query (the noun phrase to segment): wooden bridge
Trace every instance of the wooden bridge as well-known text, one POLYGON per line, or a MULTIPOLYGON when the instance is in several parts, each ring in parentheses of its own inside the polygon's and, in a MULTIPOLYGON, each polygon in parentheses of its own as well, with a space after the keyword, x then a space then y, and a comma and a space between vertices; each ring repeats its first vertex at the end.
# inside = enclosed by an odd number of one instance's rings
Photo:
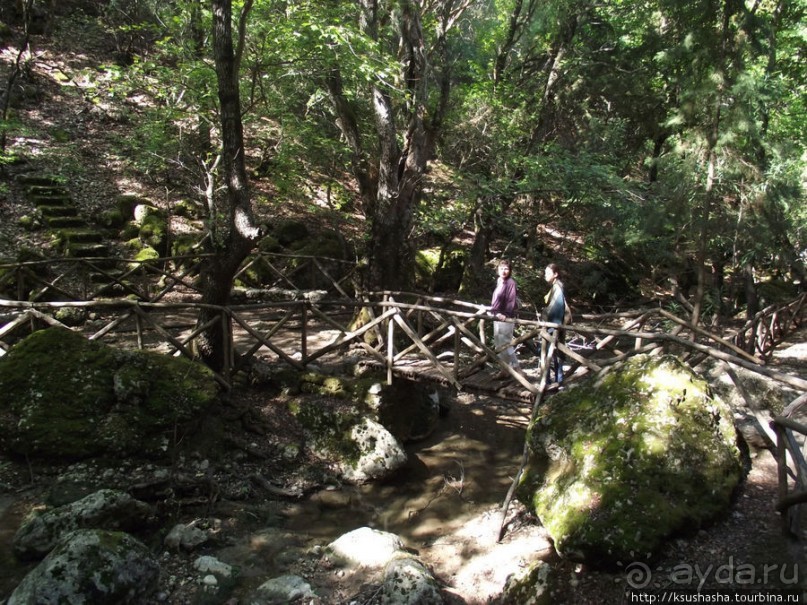
MULTIPOLYGON (((226 368, 217 377, 226 386, 259 355, 302 369, 317 361, 358 348, 369 362, 384 368, 390 381, 395 373, 434 380, 459 388, 484 388, 491 368, 509 373, 512 380, 498 389, 504 397, 532 399, 539 390, 534 364, 541 361, 531 356, 522 373, 498 361, 498 351, 489 345, 488 327, 492 320, 486 305, 442 297, 400 292, 358 292, 354 285, 355 265, 336 260, 273 254, 257 254, 246 261, 236 279, 242 285, 234 293, 234 304, 212 310, 229 336, 226 368), (250 284, 249 275, 257 264, 273 278, 268 283, 250 284)), ((196 326, 196 318, 203 305, 193 277, 204 257, 176 257, 147 261, 64 258, 0 266, 0 355, 36 325, 72 325, 92 339, 194 358, 194 341, 208 326, 196 326)), ((804 322, 805 294, 790 303, 765 309, 749 322, 721 335, 694 326, 660 307, 627 313, 580 315, 573 326, 565 326, 566 342, 557 344, 570 366, 566 374, 571 381, 589 372, 598 372, 636 353, 669 350, 693 363, 708 355, 758 372, 806 391, 806 382, 765 366, 777 343, 804 322)), ((516 345, 535 350, 540 342, 549 345, 551 324, 524 315, 516 320, 516 345)))
MULTIPOLYGON (((250 258, 241 270, 231 306, 206 308, 227 333, 227 365, 216 377, 227 388, 259 358, 303 370, 316 363, 339 362, 349 351, 366 363, 385 370, 388 382, 397 376, 433 381, 461 390, 487 391, 501 398, 537 403, 548 388, 546 355, 528 354, 518 371, 500 362, 490 335, 491 316, 485 304, 414 293, 392 292, 362 292, 356 286, 356 268, 351 263, 319 258, 261 254, 250 258), (263 283, 249 282, 254 267, 261 266, 263 283), (491 376, 503 369, 511 379, 497 382, 491 376)), ((209 325, 196 325, 202 305, 194 277, 203 258, 196 256, 143 261, 99 259, 64 259, 0 265, 0 356, 39 325, 64 325, 83 332, 89 339, 194 358, 194 341, 209 325)), ((807 401, 807 380, 767 366, 777 344, 804 323, 807 295, 803 294, 791 302, 766 308, 752 319, 718 334, 692 324, 659 306, 627 313, 579 315, 572 326, 557 326, 526 315, 516 319, 516 345, 526 350, 552 350, 556 345, 566 357, 566 383, 588 374, 602 372, 634 354, 671 352, 694 367, 709 356, 734 366, 744 367, 806 393, 788 406, 789 416, 774 420, 777 444, 767 437, 780 462, 780 508, 789 528, 807 496, 807 468, 802 451, 807 427, 793 417, 807 401), (548 328, 566 330, 565 343, 554 340, 548 328)))

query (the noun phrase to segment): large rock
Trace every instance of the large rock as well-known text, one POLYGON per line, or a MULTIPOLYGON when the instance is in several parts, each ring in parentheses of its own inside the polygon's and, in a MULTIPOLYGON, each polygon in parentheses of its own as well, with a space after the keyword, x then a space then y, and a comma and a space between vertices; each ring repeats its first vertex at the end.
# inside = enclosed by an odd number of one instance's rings
POLYGON ((9 598, 7 605, 36 605, 48 603, 84 603, 96 605, 139 605, 147 602, 157 589, 159 576, 159 565, 145 545, 126 533, 95 530, 79 530, 65 535, 43 561, 27 575, 9 598))
POLYGON ((550 562, 539 560, 514 572, 508 578, 501 594, 496 601, 496 605, 553 605, 558 602, 557 594, 561 591, 564 578, 560 577, 561 575, 550 562))
POLYGON ((266 580, 250 597, 248 602, 252 605, 283 605, 296 602, 316 602, 316 595, 309 583, 300 576, 292 575, 284 575, 266 580))
POLYGON ((133 498, 124 492, 104 488, 73 503, 35 514, 24 521, 14 537, 14 553, 21 559, 32 559, 41 558, 51 551, 58 539, 76 529, 98 529, 119 530, 131 532, 145 529, 154 513, 150 506, 133 498))
POLYGON ((445 602, 442 596, 439 583, 432 573, 425 564, 413 555, 406 553, 400 553, 385 565, 382 585, 380 589, 379 602, 385 605, 439 605, 445 602))
POLYGON ((445 602, 441 592, 439 583, 431 571, 420 559, 408 552, 399 536, 388 532, 362 527, 342 535, 326 547, 326 555, 336 564, 351 570, 362 572, 365 584, 374 584, 377 577, 381 582, 376 594, 378 603, 385 605, 439 605, 445 602))
POLYGON ((403 551, 404 547, 402 540, 395 534, 366 527, 362 527, 342 535, 329 544, 326 550, 331 558, 339 565, 356 568, 370 568, 375 569, 384 568, 399 553, 403 551))
POLYGON ((551 397, 527 432, 530 457, 518 489, 518 499, 533 508, 553 539, 558 553, 569 558, 604 565, 651 558, 667 538, 681 530, 696 528, 726 508, 743 473, 729 406, 712 396, 706 382, 673 357, 636 356, 597 380, 593 379, 551 397))
POLYGON ((424 439, 434 431, 438 424, 439 418, 447 409, 441 400, 439 391, 411 380, 396 378, 391 385, 371 376, 353 379, 337 376, 331 376, 315 372, 308 372, 298 377, 299 391, 352 401, 356 410, 363 410, 392 433, 395 438, 402 443, 424 439))
POLYGON ((218 387, 211 372, 204 366, 187 360, 148 352, 116 349, 95 341, 89 341, 79 334, 63 328, 51 328, 34 333, 11 349, 0 361, 0 450, 23 456, 39 456, 78 459, 104 454, 167 457, 178 436, 186 434, 218 397, 218 387))
POLYGON ((405 464, 407 455, 401 444, 386 428, 352 405, 326 405, 321 401, 310 399, 300 399, 291 404, 290 409, 303 426, 306 436, 306 447, 316 456, 331 466, 333 471, 343 480, 349 483, 358 484, 390 476, 405 464))
POLYGON ((397 379, 390 385, 379 382, 374 383, 368 390, 365 401, 375 413, 379 422, 384 426, 402 443, 424 439, 430 435, 437 427, 441 411, 439 393, 413 381, 402 379, 397 379))

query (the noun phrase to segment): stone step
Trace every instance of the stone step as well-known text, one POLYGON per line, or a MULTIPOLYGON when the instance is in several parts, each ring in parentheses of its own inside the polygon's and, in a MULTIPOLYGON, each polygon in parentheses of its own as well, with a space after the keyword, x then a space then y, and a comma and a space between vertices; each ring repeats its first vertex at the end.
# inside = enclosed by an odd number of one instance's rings
POLYGON ((26 188, 26 194, 29 198, 34 199, 40 197, 69 197, 69 194, 67 190, 64 186, 53 184, 55 185, 33 185, 26 188))
MULTIPOLYGON (((100 269, 114 272, 115 268, 118 265, 117 260, 109 256, 109 250, 107 249, 105 255, 98 257, 91 261, 94 266, 100 269)), ((107 276, 102 273, 91 273, 90 280, 93 285, 114 284, 107 276)))
POLYGON ((47 206, 72 206, 74 205, 70 196, 65 194, 58 195, 43 195, 29 196, 29 200, 34 203, 34 205, 38 207, 47 206))
MULTIPOLYGON (((94 272, 89 275, 89 281, 93 284, 109 284, 113 278, 118 278, 125 273, 124 272, 113 268, 106 273, 102 273, 94 272)), ((115 266, 114 259, 101 259, 104 263, 94 262, 93 264, 98 267, 104 269, 115 266)))
POLYGON ((97 229, 88 228, 83 220, 79 219, 79 224, 74 228, 61 228, 57 230, 58 237, 63 241, 69 243, 98 243, 104 240, 104 234, 97 229))
POLYGON ((61 230, 68 229, 73 230, 80 229, 87 226, 87 222, 83 218, 76 216, 53 216, 55 217, 43 216, 44 220, 51 229, 56 229, 61 230))
MULTIPOLYGON (((79 214, 78 208, 71 196, 68 188, 60 178, 47 175, 37 175, 30 174, 17 177, 17 181, 23 189, 27 200, 35 205, 41 214, 46 224, 66 256, 78 258, 93 258, 91 262, 100 269, 115 269, 116 262, 111 258, 109 245, 104 242, 106 235, 103 230, 91 226, 89 222, 79 214)), ((94 272, 89 275, 92 283, 103 286, 110 279, 103 274, 94 272)), ((126 290, 112 283, 109 287, 112 290, 126 290)))
POLYGON ((73 217, 78 215, 78 211, 76 207, 71 205, 38 205, 37 207, 45 218, 60 217, 73 217))
POLYGON ((80 258, 108 257, 109 253, 109 247, 103 243, 69 242, 65 248, 65 253, 69 256, 80 258))
POLYGON ((60 186, 61 184, 58 178, 46 175, 19 175, 16 180, 24 186, 60 186))

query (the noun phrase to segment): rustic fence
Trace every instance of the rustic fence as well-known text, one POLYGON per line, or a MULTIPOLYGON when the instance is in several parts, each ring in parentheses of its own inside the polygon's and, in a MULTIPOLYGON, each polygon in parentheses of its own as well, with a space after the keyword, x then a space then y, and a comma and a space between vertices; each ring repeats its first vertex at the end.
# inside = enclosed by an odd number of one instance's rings
POLYGON ((807 425, 795 419, 807 402, 807 392, 789 404, 782 413, 770 423, 776 435, 776 447, 775 454, 777 462, 779 491, 776 507, 781 515, 783 532, 802 539, 804 511, 803 507, 807 502, 807 462, 805 458, 805 447, 807 447, 807 425))
MULTIPOLYGON (((344 261, 301 256, 257 253, 246 260, 236 277, 238 304, 210 309, 213 319, 206 325, 195 324, 202 306, 196 277, 204 256, 180 256, 153 260, 55 259, 0 265, 0 296, 0 307, 8 313, 0 324, 0 356, 19 335, 38 324, 82 323, 81 328, 91 340, 106 339, 125 346, 157 349, 170 354, 194 358, 194 341, 214 322, 219 322, 228 336, 225 366, 218 379, 225 385, 260 352, 300 369, 327 355, 351 347, 361 348, 370 360, 386 369, 390 381, 394 372, 422 375, 459 388, 474 381, 474 376, 488 364, 509 373, 522 396, 537 394, 536 379, 501 363, 485 332, 491 320, 485 305, 450 298, 391 292, 357 294, 356 265, 344 261)), ((566 375, 573 379, 589 372, 598 372, 634 354, 669 349, 694 363, 708 355, 745 367, 802 389, 804 381, 764 367, 775 345, 803 322, 806 294, 787 304, 765 309, 740 328, 723 336, 692 325, 662 308, 620 314, 582 315, 574 325, 565 327, 567 337, 556 344, 571 366, 566 375)), ((517 319, 516 345, 548 343, 552 324, 525 317, 517 319)))
MULTIPOLYGON (((168 354, 194 358, 194 342, 211 324, 197 325, 197 318, 202 307, 224 327, 227 338, 226 362, 218 380, 229 386, 237 373, 247 370, 255 356, 267 356, 301 370, 330 354, 340 356, 349 348, 359 349, 368 361, 386 370, 390 382, 394 373, 419 379, 438 381, 456 388, 484 388, 489 376, 481 371, 491 367, 508 372, 513 379, 502 394, 530 400, 539 390, 535 376, 502 363, 487 331, 492 319, 486 305, 419 294, 385 292, 364 294, 360 299, 322 297, 316 293, 301 297, 299 291, 292 300, 254 302, 217 308, 194 301, 157 302, 128 299, 37 302, 0 300, 6 322, 0 323, 0 354, 38 325, 76 325, 90 340, 104 340, 116 346, 153 349, 168 354)), ((578 323, 563 328, 567 333, 566 341, 556 344, 569 363, 568 380, 600 371, 638 353, 670 351, 684 358, 710 356, 757 372, 807 392, 807 381, 759 364, 757 359, 721 336, 687 326, 685 321, 660 308, 636 315, 626 314, 583 316, 578 323)), ((535 319, 516 319, 516 344, 549 342, 552 324, 535 319)))
POLYGON ((765 361, 769 360, 776 346, 791 333, 802 325, 804 321, 805 307, 807 307, 807 293, 803 293, 791 302, 783 305, 771 305, 760 311, 752 318, 747 321, 732 337, 733 343, 738 347, 756 356, 765 361))
MULTIPOLYGON (((0 264, 0 298, 31 302, 54 301, 91 301, 115 298, 126 298, 143 302, 156 302, 166 299, 197 299, 201 294, 197 280, 201 266, 211 255, 201 254, 150 259, 81 258, 67 257, 0 264)), ((352 297, 354 279, 357 275, 356 265, 353 261, 307 256, 256 252, 245 260, 235 276, 235 282, 242 291, 257 290, 291 290, 295 292, 321 290, 329 296, 352 297)))

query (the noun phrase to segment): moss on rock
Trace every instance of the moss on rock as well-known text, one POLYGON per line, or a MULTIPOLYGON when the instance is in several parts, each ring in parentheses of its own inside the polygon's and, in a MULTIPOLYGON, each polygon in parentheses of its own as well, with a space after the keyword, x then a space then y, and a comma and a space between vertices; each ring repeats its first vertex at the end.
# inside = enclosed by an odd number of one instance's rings
POLYGON ((77 459, 106 453, 164 455, 178 437, 182 435, 217 398, 218 388, 209 369, 186 360, 148 352, 117 350, 95 341, 89 341, 79 334, 62 328, 51 328, 34 333, 19 343, 0 361, 0 448, 13 454, 29 456, 55 456, 77 459))
POLYGON ((349 464, 356 464, 362 454, 357 443, 349 438, 352 430, 361 421, 362 415, 361 410, 348 406, 324 406, 319 402, 306 399, 297 399, 290 403, 289 408, 306 432, 310 446, 316 451, 326 454, 335 455, 349 464))
POLYGON ((324 461, 344 480, 351 483, 360 483, 387 475, 399 468, 406 460, 406 454, 400 443, 387 428, 375 420, 375 413, 365 402, 368 390, 374 382, 367 380, 348 381, 314 373, 303 374, 303 391, 320 393, 331 401, 307 397, 296 398, 289 403, 289 410, 305 431, 307 448, 317 457, 324 461))
POLYGON ((271 235, 284 247, 290 247, 296 242, 306 239, 309 235, 309 231, 307 226, 304 222, 297 220, 287 219, 281 221, 275 225, 271 235))
POLYGON ((665 539, 684 528, 696 528, 726 509, 741 477, 740 457, 729 407, 711 395, 707 383, 674 357, 636 356, 598 381, 594 379, 552 397, 528 430, 530 460, 519 486, 518 497, 531 505, 552 537, 559 553, 570 558, 600 564, 652 558, 665 539))
POLYGON ((558 602, 557 593, 561 592, 562 582, 552 564, 545 561, 540 560, 517 571, 508 578, 502 593, 497 601, 497 605, 552 605, 558 602))

